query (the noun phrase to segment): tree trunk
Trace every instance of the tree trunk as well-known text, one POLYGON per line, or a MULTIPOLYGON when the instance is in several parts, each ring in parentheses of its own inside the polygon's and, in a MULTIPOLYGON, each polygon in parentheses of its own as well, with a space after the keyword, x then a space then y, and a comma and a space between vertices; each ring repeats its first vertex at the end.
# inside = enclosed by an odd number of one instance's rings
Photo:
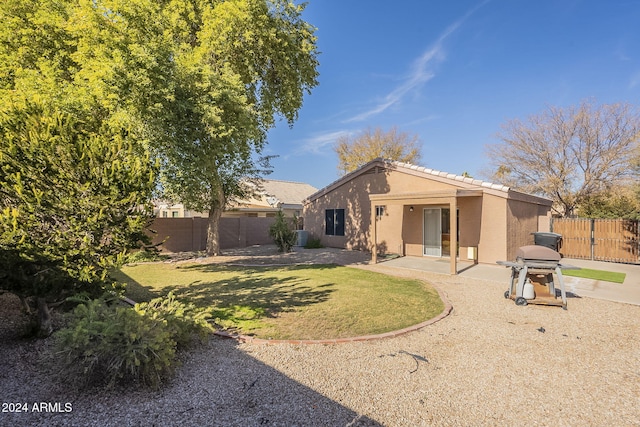
POLYGON ((28 315, 32 315, 31 307, 30 306, 28 300, 27 302, 27 298, 22 295, 19 295, 19 297, 24 313, 28 315))
POLYGON ((38 314, 37 312, 38 325, 37 323, 38 329, 37 333, 39 337, 48 337, 53 331, 53 327, 50 313, 48 305, 44 298, 38 298, 37 300, 38 314))
POLYGON ((207 239, 206 250, 208 256, 217 256, 221 255, 220 248, 220 239, 219 226, 221 217, 226 203, 226 199, 221 185, 217 185, 215 192, 216 193, 214 198, 211 202, 211 206, 209 212, 207 230, 207 239))
POLYGON ((220 220, 222 213, 222 209, 218 208, 212 208, 209 212, 207 228, 207 236, 206 251, 208 256, 220 256, 220 247, 219 228, 220 220))

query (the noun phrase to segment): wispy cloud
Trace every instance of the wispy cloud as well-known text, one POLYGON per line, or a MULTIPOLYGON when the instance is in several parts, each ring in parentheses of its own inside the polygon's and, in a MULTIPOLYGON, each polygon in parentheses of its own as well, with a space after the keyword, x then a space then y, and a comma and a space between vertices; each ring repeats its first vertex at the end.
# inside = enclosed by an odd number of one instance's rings
POLYGON ((415 60, 408 76, 404 78, 402 83, 385 96, 382 100, 368 110, 358 114, 346 120, 345 123, 363 121, 370 117, 381 113, 385 111, 402 100, 406 94, 412 93, 435 76, 434 65, 444 60, 446 56, 444 44, 446 40, 460 28, 464 22, 478 9, 491 0, 485 0, 447 28, 429 48, 419 57, 415 60))
POLYGON ((403 123, 401 127, 407 127, 412 126, 426 122, 437 120, 441 118, 441 115, 433 114, 430 115, 421 117, 420 117, 414 120, 404 123, 403 123))
POLYGON ((326 153, 327 146, 332 146, 340 137, 352 135, 352 131, 342 130, 330 131, 317 134, 309 138, 303 140, 300 147, 295 152, 297 155, 305 153, 319 154, 326 153))

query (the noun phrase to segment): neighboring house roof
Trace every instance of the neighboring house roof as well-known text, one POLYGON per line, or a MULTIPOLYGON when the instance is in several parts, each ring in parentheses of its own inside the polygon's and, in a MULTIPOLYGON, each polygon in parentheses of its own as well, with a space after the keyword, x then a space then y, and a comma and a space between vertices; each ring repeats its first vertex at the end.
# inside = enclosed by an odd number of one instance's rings
POLYGON ((262 191, 259 192, 259 196, 246 201, 239 201, 236 208, 241 208, 248 205, 253 206, 263 206, 266 208, 288 208, 290 209, 301 208, 303 200, 318 190, 316 188, 306 183, 288 181, 270 180, 262 180, 262 191))
POLYGON ((311 202, 328 193, 355 178, 366 173, 375 168, 383 168, 389 170, 394 170, 415 175, 424 178, 450 184, 454 186, 466 189, 476 189, 486 191, 499 196, 521 199, 546 205, 550 205, 552 201, 546 198, 520 192, 513 190, 507 186, 492 183, 472 178, 436 170, 416 165, 385 159, 379 158, 371 161, 357 169, 345 175, 327 186, 312 194, 308 198, 304 200, 304 203, 311 202))
POLYGON ((264 190, 264 194, 268 197, 275 197, 281 204, 288 205, 301 205, 303 200, 318 190, 318 189, 306 183, 274 180, 264 180, 262 184, 264 190))

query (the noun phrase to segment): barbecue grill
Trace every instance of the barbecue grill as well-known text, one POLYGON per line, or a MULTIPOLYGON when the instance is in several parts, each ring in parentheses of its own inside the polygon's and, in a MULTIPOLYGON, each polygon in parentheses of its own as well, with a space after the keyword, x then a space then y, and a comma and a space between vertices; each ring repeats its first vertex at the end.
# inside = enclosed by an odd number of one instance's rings
POLYGON ((504 293, 504 297, 514 299, 516 305, 524 306, 528 304, 561 305, 566 311, 567 305, 566 294, 562 272, 562 269, 579 269, 576 267, 561 263, 562 255, 549 247, 538 245, 530 245, 518 248, 516 252, 516 261, 496 261, 500 265, 511 267, 512 271, 509 289, 504 293), (560 287, 561 301, 557 301, 555 285, 553 277, 555 271, 560 287), (534 297, 529 299, 525 298, 525 285, 533 285, 534 297))

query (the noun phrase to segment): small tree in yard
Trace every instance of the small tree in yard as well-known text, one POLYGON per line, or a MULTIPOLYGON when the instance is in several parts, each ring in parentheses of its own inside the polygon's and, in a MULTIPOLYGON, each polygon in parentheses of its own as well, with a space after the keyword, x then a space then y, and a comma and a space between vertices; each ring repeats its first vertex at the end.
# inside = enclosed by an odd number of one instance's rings
POLYGON ((287 220, 287 219, 281 209, 276 215, 275 222, 269 227, 269 235, 273 238, 274 242, 278 247, 279 251, 286 253, 291 251, 297 240, 297 233, 293 230, 291 225, 287 220))

